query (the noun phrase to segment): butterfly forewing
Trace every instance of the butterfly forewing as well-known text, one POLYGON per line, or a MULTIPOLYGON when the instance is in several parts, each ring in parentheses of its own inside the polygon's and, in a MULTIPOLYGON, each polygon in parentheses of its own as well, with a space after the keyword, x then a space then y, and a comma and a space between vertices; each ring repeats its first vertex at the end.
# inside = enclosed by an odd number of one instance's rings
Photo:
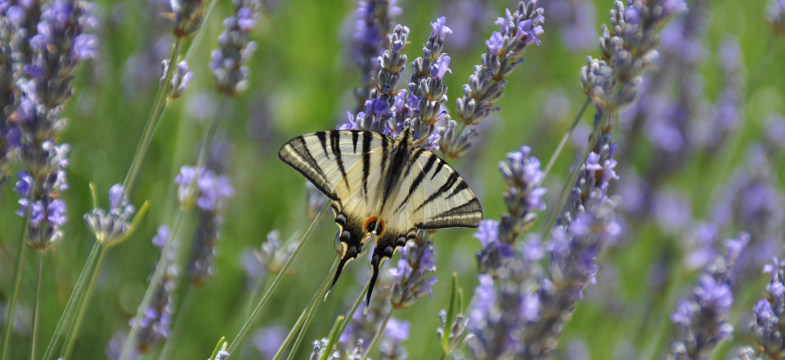
POLYGON ((295 138, 286 143, 279 152, 279 157, 302 174, 327 196, 333 200, 345 202, 359 190, 363 190, 363 195, 372 193, 368 191, 369 184, 373 184, 374 177, 378 183, 378 173, 373 168, 381 164, 380 159, 391 141, 380 134, 368 131, 350 130, 348 131, 325 131, 307 134, 295 138))

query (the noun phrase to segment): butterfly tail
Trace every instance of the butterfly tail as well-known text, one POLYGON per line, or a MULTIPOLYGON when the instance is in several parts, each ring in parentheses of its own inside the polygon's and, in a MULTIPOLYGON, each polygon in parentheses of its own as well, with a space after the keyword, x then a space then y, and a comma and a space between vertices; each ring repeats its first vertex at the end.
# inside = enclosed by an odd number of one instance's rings
POLYGON ((380 259, 378 257, 374 256, 372 260, 372 274, 369 285, 368 291, 366 297, 366 310, 369 305, 374 287, 378 276, 380 263, 380 259))

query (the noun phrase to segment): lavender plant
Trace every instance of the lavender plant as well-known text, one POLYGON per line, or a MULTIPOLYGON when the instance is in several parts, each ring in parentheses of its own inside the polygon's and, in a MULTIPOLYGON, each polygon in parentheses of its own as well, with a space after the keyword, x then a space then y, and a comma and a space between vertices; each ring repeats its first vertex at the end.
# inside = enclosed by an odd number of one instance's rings
POLYGON ((358 100, 357 112, 364 108, 369 91, 373 88, 380 65, 378 58, 389 45, 388 35, 392 30, 394 18, 398 16, 402 10, 397 4, 397 0, 371 0, 358 2, 359 6, 355 15, 355 31, 353 35, 353 40, 350 52, 351 56, 357 63, 362 77, 361 86, 355 89, 355 95, 358 100))
POLYGON ((152 346, 169 336, 174 310, 174 294, 179 281, 180 270, 176 262, 177 244, 178 240, 170 236, 168 226, 161 226, 153 240, 153 244, 161 250, 160 256, 166 257, 164 279, 156 290, 152 301, 141 317, 132 319, 131 323, 137 323, 140 328, 136 346, 139 353, 145 353, 152 346), (168 253, 163 252, 167 241, 176 242, 168 248, 168 253))
POLYGON ((783 337, 782 320, 783 312, 785 312, 785 284, 783 284, 783 268, 775 256, 771 264, 766 264, 763 268, 764 273, 768 273, 770 278, 769 284, 767 284, 765 298, 758 301, 753 310, 753 318, 750 325, 753 334, 755 335, 758 349, 772 359, 779 359, 785 357, 785 337, 783 337))
POLYGON ((677 303, 676 308, 670 319, 681 328, 681 335, 672 342, 667 359, 706 359, 719 342, 729 339, 733 331, 733 327, 727 319, 729 309, 733 302, 733 296, 732 292, 733 282, 732 274, 735 261, 749 241, 749 236, 743 233, 736 239, 728 240, 726 244, 728 248, 727 254, 714 260, 699 277, 698 284, 693 291, 692 297, 688 299, 682 299, 677 303))

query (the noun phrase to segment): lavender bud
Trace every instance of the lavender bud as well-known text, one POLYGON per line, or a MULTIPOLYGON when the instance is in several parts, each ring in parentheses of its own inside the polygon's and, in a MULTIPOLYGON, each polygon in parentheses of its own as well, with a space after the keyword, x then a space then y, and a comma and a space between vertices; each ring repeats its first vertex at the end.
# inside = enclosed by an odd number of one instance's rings
POLYGON ((107 246, 112 246, 117 244, 126 238, 131 228, 131 224, 136 210, 134 206, 130 204, 127 197, 127 193, 121 184, 114 184, 109 191, 110 203, 109 211, 99 208, 95 208, 84 215, 84 219, 88 227, 98 241, 107 246))
MULTIPOLYGON (((170 96, 171 99, 175 99, 181 96, 184 92, 186 88, 193 78, 193 74, 189 71, 189 67, 185 61, 181 61, 177 66, 177 70, 173 77, 171 81, 172 92, 170 96)), ((166 59, 163 63, 167 64, 166 59)), ((166 71, 164 69, 164 74, 166 71)))
POLYGON ((210 64, 216 88, 220 91, 232 96, 243 92, 247 87, 250 69, 245 65, 256 48, 256 43, 249 41, 248 35, 256 23, 260 6, 260 0, 233 0, 234 14, 224 20, 224 30, 218 38, 219 48, 213 51, 210 64))
POLYGON ((781 0, 770 0, 766 7, 766 11, 767 19, 770 25, 773 29, 775 33, 780 34, 785 33, 785 1, 781 0))
POLYGON ((203 19, 204 5, 202 0, 170 0, 170 4, 174 17, 175 22, 174 33, 176 37, 184 38, 194 34, 200 27, 203 19))

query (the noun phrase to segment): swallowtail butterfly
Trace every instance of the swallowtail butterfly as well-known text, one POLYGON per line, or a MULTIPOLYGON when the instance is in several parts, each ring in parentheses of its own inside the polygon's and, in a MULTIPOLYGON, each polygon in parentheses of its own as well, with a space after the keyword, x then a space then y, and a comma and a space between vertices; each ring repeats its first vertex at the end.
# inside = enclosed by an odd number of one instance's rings
POLYGON ((433 153, 415 145, 411 128, 407 127, 393 140, 378 132, 355 130, 315 132, 296 137, 285 144, 278 153, 280 159, 301 173, 332 201, 331 206, 339 229, 335 242, 341 259, 332 283, 334 285, 346 265, 360 254, 369 238, 374 236, 378 239, 371 258, 373 271, 366 300, 368 304, 381 264, 387 259, 391 258, 398 247, 404 246, 421 229, 425 230, 455 227, 477 227, 482 217, 481 206, 474 192, 453 168, 433 153))

